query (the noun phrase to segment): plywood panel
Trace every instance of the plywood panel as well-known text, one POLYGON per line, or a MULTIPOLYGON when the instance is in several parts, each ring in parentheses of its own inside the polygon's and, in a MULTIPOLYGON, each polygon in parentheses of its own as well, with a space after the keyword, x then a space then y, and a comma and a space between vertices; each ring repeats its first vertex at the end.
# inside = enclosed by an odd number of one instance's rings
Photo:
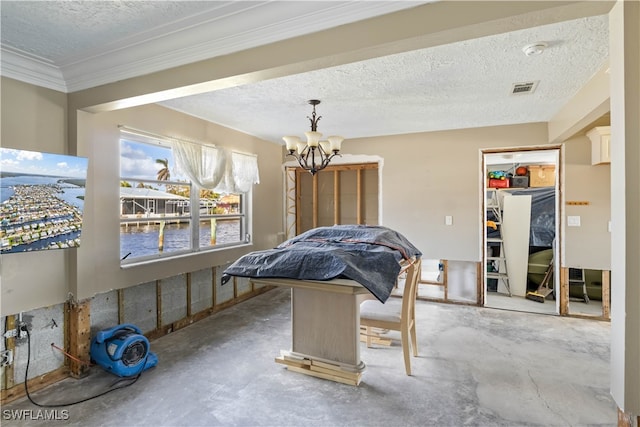
POLYGON ((334 173, 318 173, 318 204, 317 208, 318 214, 318 226, 330 226, 335 224, 334 211, 335 204, 334 201, 334 173))
POLYGON ((357 171, 350 170, 341 172, 341 186, 340 203, 341 209, 340 218, 341 224, 357 224, 357 171))
POLYGON ((527 288, 527 279, 529 248, 531 207, 531 196, 517 196, 505 194, 503 200, 503 230, 504 248, 506 259, 509 278, 509 282, 512 294, 516 296, 526 296, 527 288))
POLYGON ((372 170, 362 170, 362 195, 363 193, 362 209, 363 223, 370 225, 378 225, 379 223, 378 205, 379 199, 379 191, 378 172, 377 168, 372 170))

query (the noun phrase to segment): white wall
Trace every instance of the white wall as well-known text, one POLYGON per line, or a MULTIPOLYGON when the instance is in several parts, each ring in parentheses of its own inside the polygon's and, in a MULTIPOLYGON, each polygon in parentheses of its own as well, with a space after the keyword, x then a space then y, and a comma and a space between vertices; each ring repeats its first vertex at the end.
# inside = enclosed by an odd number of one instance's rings
MULTIPOLYGON (((1 82, 1 147, 56 153, 68 154, 66 143, 67 136, 66 121, 67 103, 65 94, 51 90, 37 87, 2 77, 1 82)), ((3 315, 51 305, 64 301, 69 290, 69 274, 70 252, 57 250, 31 253, 0 254, 1 311, 3 315)))
POLYGON ((609 164, 591 165, 591 142, 586 136, 580 135, 565 142, 565 194, 564 201, 587 201, 588 205, 565 205, 564 210, 565 255, 564 266, 568 267, 607 270, 611 270, 611 234, 608 229, 608 224, 611 218, 611 168, 609 164), (580 216, 580 227, 567 226, 566 221, 568 216, 580 216))
POLYGON ((66 132, 66 95, 3 78, 2 83, 2 147, 72 154, 89 157, 89 165, 81 247, 77 249, 11 254, 4 254, 0 257, 2 309, 3 316, 67 301, 69 293, 81 300, 111 290, 130 286, 230 262, 249 251, 270 248, 278 244, 278 236, 283 230, 282 150, 280 146, 161 107, 154 105, 96 114, 78 112, 77 153, 69 153, 66 132), (120 268, 119 249, 119 138, 118 123, 160 134, 179 136, 257 154, 261 181, 253 190, 253 244, 245 247, 204 253, 187 257, 125 268, 120 268))
POLYGON ((511 147, 547 144, 547 129, 544 123, 514 125, 368 138, 344 141, 343 149, 344 153, 379 155, 384 163, 381 173, 382 209, 383 224, 402 232, 423 252, 426 259, 442 259, 480 262, 482 258, 481 234, 484 230, 481 207, 482 195, 481 149, 500 147, 511 147), (447 214, 453 216, 453 226, 444 225, 447 214))

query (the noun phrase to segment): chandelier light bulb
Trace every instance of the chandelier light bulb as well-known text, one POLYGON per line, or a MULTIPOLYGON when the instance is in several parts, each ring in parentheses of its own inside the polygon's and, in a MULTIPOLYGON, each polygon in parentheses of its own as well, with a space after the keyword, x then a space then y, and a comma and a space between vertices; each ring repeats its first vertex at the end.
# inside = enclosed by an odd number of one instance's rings
POLYGON ((286 149, 289 151, 295 151, 297 147, 300 142, 300 138, 296 136, 284 136, 283 139, 284 140, 286 145, 286 149))

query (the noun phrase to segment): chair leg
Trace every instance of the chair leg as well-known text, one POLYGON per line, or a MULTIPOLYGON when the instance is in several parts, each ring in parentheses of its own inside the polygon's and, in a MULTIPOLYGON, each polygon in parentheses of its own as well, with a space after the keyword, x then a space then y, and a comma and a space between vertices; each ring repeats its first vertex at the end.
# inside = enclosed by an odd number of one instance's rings
POLYGON ((366 339, 366 344, 369 349, 372 345, 373 339, 371 327, 367 326, 365 327, 366 339))
POLYGON ((406 373, 409 377, 411 374, 411 370, 410 359, 409 348, 410 344, 409 339, 409 332, 407 328, 403 328, 401 332, 401 342, 403 353, 406 373))
POLYGON ((411 337, 412 341, 412 348, 413 356, 416 357, 418 356, 417 338, 416 327, 415 322, 413 322, 410 328, 411 337))

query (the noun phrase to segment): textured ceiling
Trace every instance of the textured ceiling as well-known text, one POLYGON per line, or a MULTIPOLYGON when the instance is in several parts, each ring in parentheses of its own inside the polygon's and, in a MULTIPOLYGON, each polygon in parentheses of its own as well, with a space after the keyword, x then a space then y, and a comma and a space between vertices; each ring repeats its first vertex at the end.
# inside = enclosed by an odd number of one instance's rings
MULTIPOLYGON (((165 106, 278 143, 282 135, 301 134, 308 129, 311 108, 305 101, 314 98, 324 101, 316 109, 322 117, 317 129, 325 134, 341 134, 347 138, 548 121, 608 60, 608 17, 604 15, 536 27, 353 63, 162 102, 165 106), (513 83, 539 82, 533 94, 511 95, 513 83), (525 45, 542 41, 549 45, 542 55, 526 56, 522 50, 525 45)), ((34 80, 35 70, 48 75, 49 86, 62 83, 65 91, 76 90, 244 49, 417 5, 410 2, 172 2, 94 2, 21 2, 2 1, 2 73, 10 77, 30 74, 34 80), (205 32, 207 39, 198 39, 205 32)))

